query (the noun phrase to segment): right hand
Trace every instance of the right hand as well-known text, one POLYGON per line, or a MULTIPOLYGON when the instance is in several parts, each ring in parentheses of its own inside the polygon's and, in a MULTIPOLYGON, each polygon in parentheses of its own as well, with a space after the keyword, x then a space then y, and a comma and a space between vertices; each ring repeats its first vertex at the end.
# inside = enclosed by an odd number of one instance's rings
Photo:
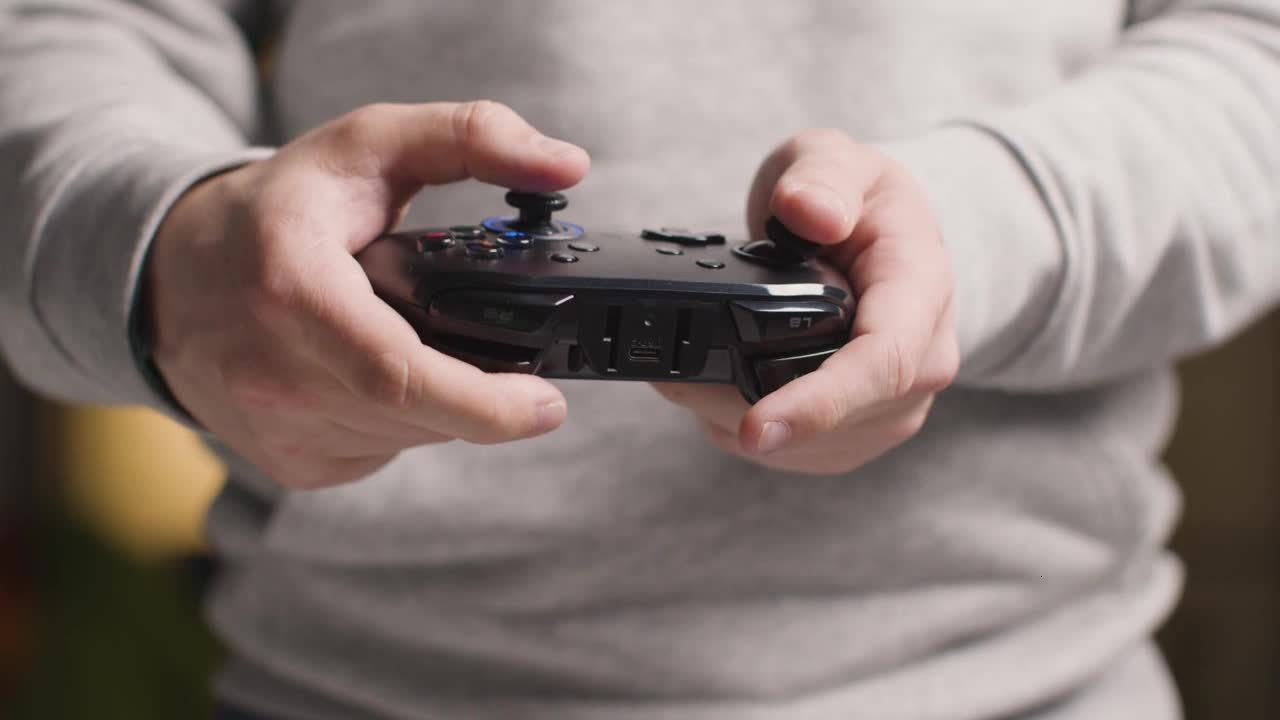
POLYGON ((395 226, 420 188, 470 178, 529 191, 559 190, 579 182, 590 162, 581 148, 542 136, 508 108, 490 101, 460 104, 377 105, 361 108, 299 137, 270 158, 208 179, 186 192, 169 212, 156 236, 145 268, 150 331, 156 364, 175 396, 196 421, 279 483, 300 488, 327 486, 366 477, 405 448, 455 439, 493 444, 543 434, 559 426, 566 414, 565 398, 552 384, 534 376, 486 373, 423 345, 409 324, 376 296, 354 255, 380 234, 395 226))

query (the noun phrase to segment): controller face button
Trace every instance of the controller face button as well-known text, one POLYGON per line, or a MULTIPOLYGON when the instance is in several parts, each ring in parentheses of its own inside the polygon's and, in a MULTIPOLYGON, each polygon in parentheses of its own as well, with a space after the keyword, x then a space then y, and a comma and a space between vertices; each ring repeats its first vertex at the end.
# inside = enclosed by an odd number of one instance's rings
POLYGON ((466 256, 473 259, 498 259, 504 256, 503 248, 489 240, 467 242, 465 250, 466 256))
POLYGON ((550 253, 548 257, 555 262, 569 264, 578 262, 579 258, 573 254, 567 253, 556 252, 554 253, 550 253))
POLYGON ((796 301, 738 300, 731 303, 730 308, 740 338, 745 342, 755 343, 794 338, 840 335, 846 332, 843 308, 835 304, 818 301, 796 301))
POLYGON ((674 256, 683 255, 683 250, 677 247, 665 246, 658 246, 655 251, 663 255, 674 256))
POLYGON ((533 239, 529 234, 518 231, 509 231, 501 233, 497 237, 497 242, 504 247, 515 249, 527 248, 533 245, 533 239))
POLYGON ((821 350, 782 356, 758 359, 752 364, 761 396, 771 393, 789 382, 815 370, 829 357, 840 348, 830 348, 821 350))
POLYGON ((418 235, 418 245, 421 252, 434 252, 446 249, 454 245, 455 243, 453 236, 450 232, 444 231, 428 231, 418 235))
POLYGON ((591 243, 581 242, 572 242, 568 244, 568 248, 575 251, 587 253, 591 253, 599 251, 599 247, 591 243))
POLYGON ((696 264, 701 267, 709 269, 722 269, 725 267, 725 263, 721 261, 708 259, 701 259, 696 261, 696 264))
POLYGON ((456 238, 467 240, 475 240, 485 238, 484 228, 474 225, 457 225, 449 228, 449 230, 456 238))

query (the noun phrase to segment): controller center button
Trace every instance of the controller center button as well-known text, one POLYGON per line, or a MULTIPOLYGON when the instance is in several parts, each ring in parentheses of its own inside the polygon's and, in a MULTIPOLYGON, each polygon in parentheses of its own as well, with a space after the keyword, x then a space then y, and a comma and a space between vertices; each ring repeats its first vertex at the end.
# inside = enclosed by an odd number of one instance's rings
POLYGON ((581 242, 572 242, 568 244, 568 248, 575 251, 587 253, 591 253, 599 251, 601 249, 596 245, 591 243, 581 242))
POLYGON ((833 336, 843 339, 847 332, 843 308, 836 304, 820 301, 777 301, 737 300, 730 304, 731 313, 737 327, 739 336, 743 341, 753 343, 784 339, 827 336, 833 336))
POLYGON ((761 396, 771 393, 789 382, 818 369, 825 360, 840 348, 828 348, 822 350, 806 352, 783 356, 758 359, 753 363, 753 367, 761 396))
POLYGON ((472 225, 457 225, 449 228, 449 230, 456 238, 467 240, 477 240, 485 237, 485 232, 483 227, 472 225))
POLYGON ((657 230, 649 229, 643 229, 640 236, 644 239, 666 241, 684 245, 701 245, 724 244, 726 239, 722 233, 702 232, 693 232, 680 228, 668 228, 664 227, 657 230))
POLYGON ((502 246, 507 248, 518 249, 531 247, 534 242, 533 238, 527 233, 519 231, 508 231, 502 233, 497 236, 497 242, 502 246))
POLYGON ((701 267, 709 269, 722 269, 725 267, 725 263, 719 260, 705 259, 696 260, 696 264, 701 267))
POLYGON ((677 247, 665 246, 659 246, 655 248, 656 252, 663 255, 673 256, 684 255, 683 250, 677 247))
POLYGON ((554 262, 570 264, 580 261, 578 257, 569 253, 555 252, 549 254, 548 257, 554 262))
POLYGON ((465 250, 466 256, 473 259, 498 259, 503 257, 505 253, 502 247, 491 241, 485 240, 480 241, 474 241, 466 243, 465 250))
POLYGON ((418 245, 421 252, 433 252, 446 249, 454 245, 455 241, 452 233, 445 231, 428 231, 420 234, 417 238, 418 245))

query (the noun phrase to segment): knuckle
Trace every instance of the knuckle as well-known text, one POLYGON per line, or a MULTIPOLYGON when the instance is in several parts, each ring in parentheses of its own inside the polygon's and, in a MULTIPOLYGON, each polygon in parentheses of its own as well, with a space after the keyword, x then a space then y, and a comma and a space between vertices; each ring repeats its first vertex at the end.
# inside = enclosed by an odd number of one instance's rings
POLYGON ((918 434, 923 427, 927 417, 927 409, 922 406, 904 414, 894 420, 889 427, 889 439, 895 445, 902 443, 918 434))
POLYGON ((809 418, 812 432, 821 433, 831 432, 840 426, 848 412, 846 397, 843 393, 833 392, 822 396, 813 402, 809 410, 809 418))
POLYGON ((357 141, 366 140, 376 133, 378 127, 389 112, 391 106, 387 103, 370 103, 352 110, 338 120, 333 126, 333 131, 341 138, 357 141))
POLYGON ((452 121, 452 128, 458 147, 468 154, 486 145, 489 138, 489 129, 499 115, 512 112, 508 107, 496 101, 484 99, 460 103, 455 109, 452 121))
POLYGON ((956 340, 952 339, 943 343, 939 347, 930 372, 922 375, 917 382, 919 389, 930 394, 938 393, 950 386, 956 379, 959 369, 959 352, 956 340))
POLYGON ((905 397, 915 388, 917 369, 899 339, 891 338, 882 343, 880 350, 880 381, 883 395, 889 399, 900 399, 905 397))
POLYGON ((477 411, 476 416, 481 428, 480 436, 477 442, 488 444, 501 442, 525 436, 532 432, 534 423, 527 413, 520 412, 515 403, 502 393, 493 393, 477 411))
POLYGON ((395 106, 389 103, 373 103, 356 108, 325 127, 322 134, 325 144, 335 149, 337 153, 326 153, 321 156, 322 166, 339 174, 360 177, 371 177, 377 174, 381 163, 373 149, 385 131, 388 116, 392 114, 395 106))
POLYGON ((396 408, 407 408, 414 397, 411 362, 399 353, 389 352, 375 355, 355 380, 355 391, 360 399, 374 404, 396 408))
POLYGON ((223 372, 226 392, 235 405, 243 409, 256 412, 269 411, 282 411, 306 408, 307 404, 302 394, 296 387, 272 378, 253 362, 244 362, 233 365, 223 372))

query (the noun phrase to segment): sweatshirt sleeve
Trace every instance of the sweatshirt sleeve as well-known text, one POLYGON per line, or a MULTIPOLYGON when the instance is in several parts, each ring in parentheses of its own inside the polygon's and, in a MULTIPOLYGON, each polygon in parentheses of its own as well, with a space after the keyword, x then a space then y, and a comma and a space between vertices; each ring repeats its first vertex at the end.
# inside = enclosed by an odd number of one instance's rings
POLYGON ((885 147, 914 173, 935 206, 957 277, 956 309, 962 356, 960 384, 1012 390, 1054 391, 1097 383, 1155 366, 1222 341, 1280 300, 1280 3, 1275 0, 1167 0, 1127 26, 1115 48, 1061 86, 1024 105, 948 123, 923 136, 885 147))
POLYGON ((149 405, 172 411, 146 381, 131 350, 127 322, 146 246, 167 210, 181 192, 202 177, 267 154, 268 150, 249 146, 259 126, 258 75, 239 12, 255 3, 170 0, 0 0, 0 351, 21 381, 44 394, 75 402, 149 405))

